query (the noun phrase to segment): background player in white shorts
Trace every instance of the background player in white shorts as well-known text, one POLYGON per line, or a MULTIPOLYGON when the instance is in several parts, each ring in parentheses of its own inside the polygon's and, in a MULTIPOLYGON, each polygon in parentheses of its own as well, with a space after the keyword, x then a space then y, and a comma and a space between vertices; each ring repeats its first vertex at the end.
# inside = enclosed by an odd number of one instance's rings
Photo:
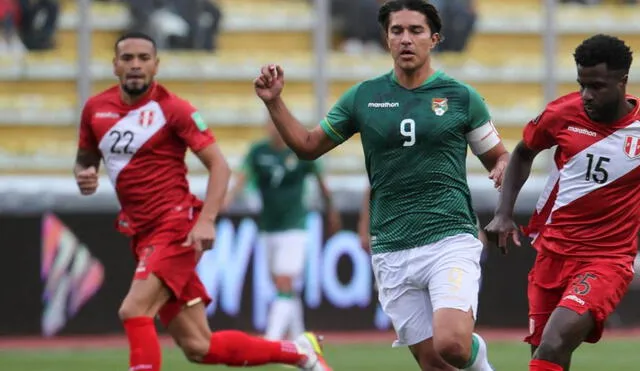
POLYGON ((305 331, 302 303, 294 288, 294 282, 303 275, 306 260, 305 255, 307 241, 306 222, 308 211, 304 201, 306 180, 311 175, 316 178, 323 197, 327 216, 328 230, 331 235, 340 229, 340 215, 333 206, 330 194, 317 163, 312 161, 301 161, 284 142, 272 123, 268 121, 267 126, 268 138, 254 143, 246 156, 242 169, 237 172, 237 181, 227 195, 225 206, 228 207, 239 192, 243 190, 248 180, 258 188, 262 201, 262 207, 259 219, 259 226, 264 247, 268 249, 269 266, 277 291, 277 296, 270 308, 265 338, 276 340, 282 339, 288 334, 292 339, 305 331))

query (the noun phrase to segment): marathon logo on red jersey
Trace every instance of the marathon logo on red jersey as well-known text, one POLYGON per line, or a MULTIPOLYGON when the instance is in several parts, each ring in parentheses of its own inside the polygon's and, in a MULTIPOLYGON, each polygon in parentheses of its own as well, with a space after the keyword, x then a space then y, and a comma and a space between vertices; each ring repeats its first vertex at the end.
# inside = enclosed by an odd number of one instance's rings
POLYGON ((624 151, 627 156, 631 158, 635 158, 639 156, 640 156, 640 138, 632 136, 626 136, 624 143, 624 151))
POLYGON ((154 113, 152 110, 142 110, 140 113, 139 119, 139 123, 143 128, 147 128, 149 126, 153 123, 154 113))

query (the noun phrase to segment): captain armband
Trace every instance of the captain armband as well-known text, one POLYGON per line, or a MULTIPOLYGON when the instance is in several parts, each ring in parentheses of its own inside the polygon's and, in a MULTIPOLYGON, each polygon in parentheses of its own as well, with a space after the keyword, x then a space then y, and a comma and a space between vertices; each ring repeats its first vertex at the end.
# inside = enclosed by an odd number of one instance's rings
POLYGON ((467 141, 474 155, 480 155, 488 151, 498 144, 499 144, 501 140, 499 135, 492 122, 493 121, 488 121, 487 123, 467 133, 466 136, 467 141))

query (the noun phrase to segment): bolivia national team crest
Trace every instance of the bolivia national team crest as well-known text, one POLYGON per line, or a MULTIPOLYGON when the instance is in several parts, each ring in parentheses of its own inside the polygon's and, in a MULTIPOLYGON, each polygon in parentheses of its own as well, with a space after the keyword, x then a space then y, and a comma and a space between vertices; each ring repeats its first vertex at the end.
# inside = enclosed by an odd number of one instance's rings
POLYGON ((150 110, 144 110, 140 112, 139 121, 139 123, 143 128, 147 128, 149 126, 153 123, 154 112, 150 110))
POLYGON ((635 158, 639 156, 640 156, 640 138, 632 136, 626 136, 624 144, 624 151, 627 156, 631 158, 635 158))
POLYGON ((448 109, 448 99, 446 98, 433 98, 432 101, 432 109, 434 113, 438 116, 443 116, 444 114, 448 109))

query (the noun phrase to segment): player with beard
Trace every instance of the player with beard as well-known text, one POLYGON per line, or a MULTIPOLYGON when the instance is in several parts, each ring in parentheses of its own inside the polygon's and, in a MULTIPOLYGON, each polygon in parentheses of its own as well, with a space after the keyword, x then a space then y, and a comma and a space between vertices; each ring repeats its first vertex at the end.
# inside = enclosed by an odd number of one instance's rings
POLYGON ((323 360, 318 339, 311 333, 304 333, 294 341, 270 341, 250 336, 240 331, 210 331, 205 309, 211 300, 196 273, 196 265, 203 252, 211 248, 215 237, 215 222, 227 188, 230 171, 212 133, 196 109, 189 103, 173 94, 154 80, 159 64, 154 40, 141 32, 123 35, 115 44, 114 72, 121 83, 90 98, 84 106, 80 124, 78 150, 74 173, 82 195, 94 194, 98 186, 98 170, 101 159, 115 189, 121 208, 117 223, 118 230, 131 237, 131 247, 137 264, 131 285, 118 311, 130 345, 130 370, 160 371, 161 367, 161 351, 153 318, 157 316, 189 360, 195 363, 243 367, 273 363, 293 365, 303 370, 325 371, 330 369, 323 360), (190 192, 186 174, 185 156, 187 148, 193 151, 210 173, 205 197, 203 202, 190 192))

